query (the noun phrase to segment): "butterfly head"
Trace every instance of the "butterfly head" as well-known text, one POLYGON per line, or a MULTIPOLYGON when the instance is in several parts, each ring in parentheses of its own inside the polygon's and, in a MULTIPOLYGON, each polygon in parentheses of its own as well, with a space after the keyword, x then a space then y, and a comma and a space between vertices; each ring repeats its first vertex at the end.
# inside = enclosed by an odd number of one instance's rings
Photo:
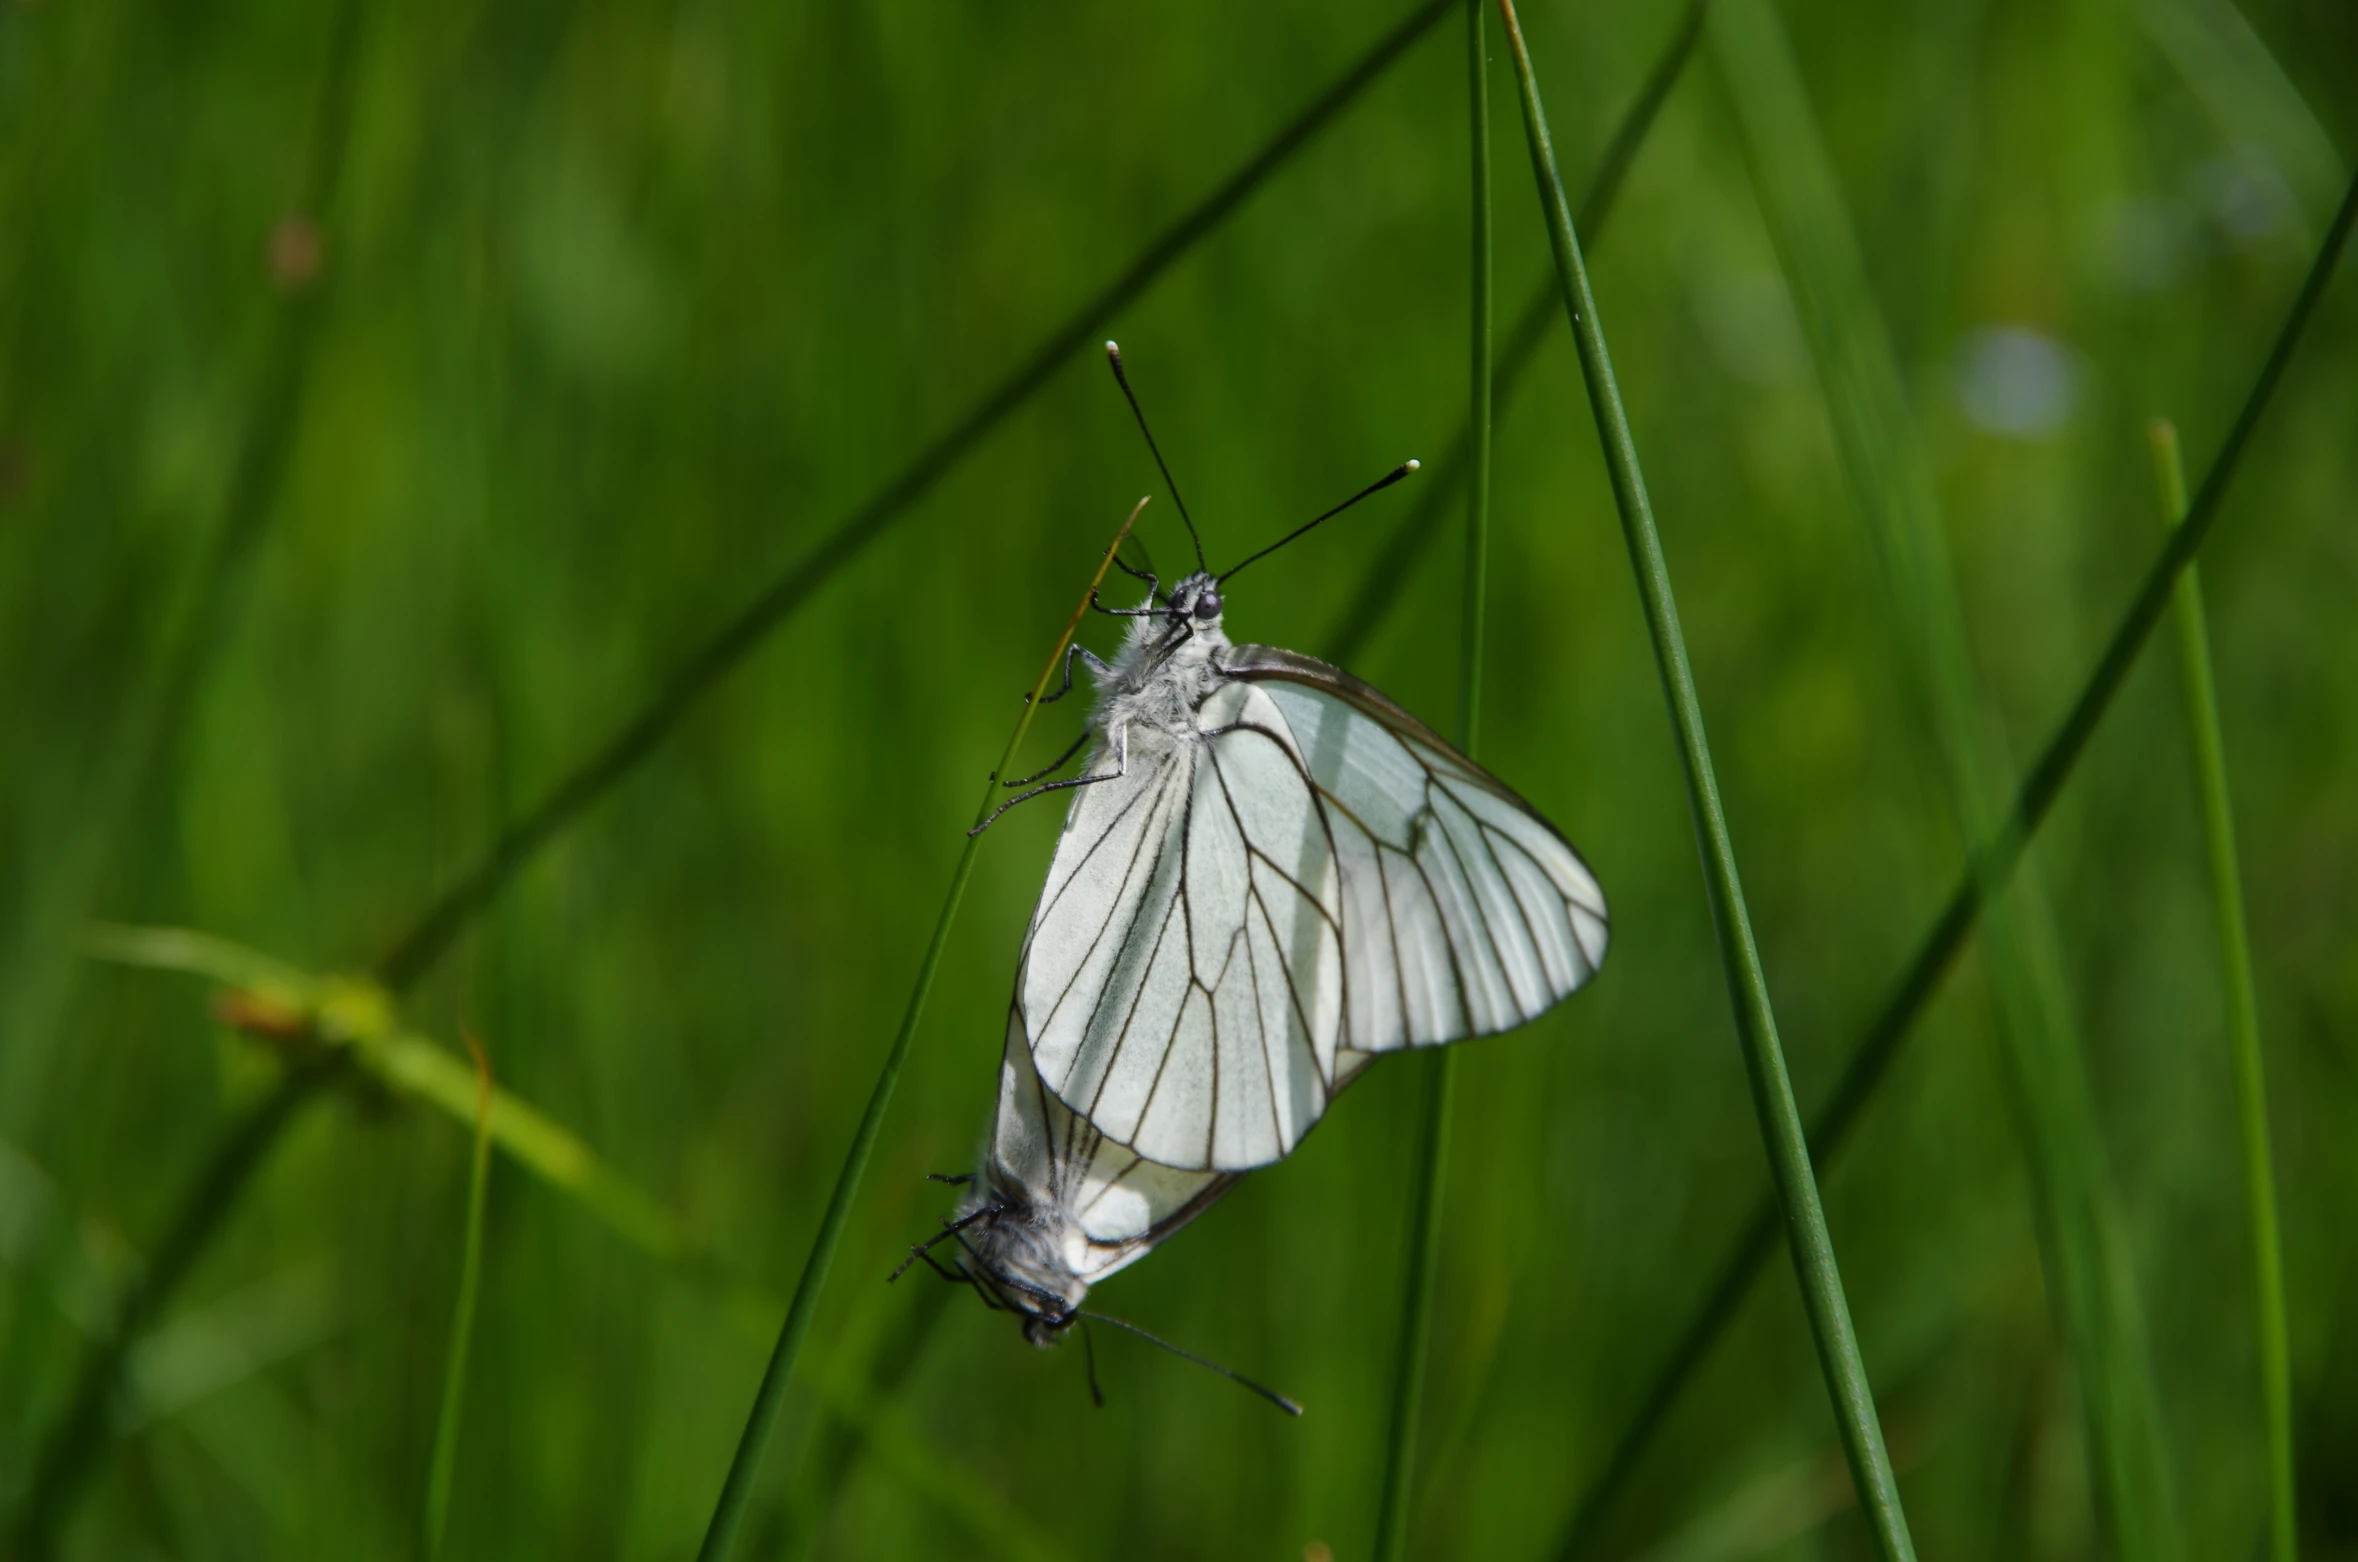
POLYGON ((995 1189, 983 1196, 992 1212, 969 1226, 962 1236, 974 1285, 989 1304, 1015 1313, 1022 1320, 1025 1339, 1042 1348, 1057 1343, 1073 1324, 1089 1287, 1062 1254, 1063 1224, 1050 1212, 1020 1196, 995 1189))
POLYGON ((1175 624, 1193 635, 1214 636, 1219 635, 1224 607, 1217 577, 1205 572, 1197 572, 1182 579, 1171 589, 1170 602, 1175 624))

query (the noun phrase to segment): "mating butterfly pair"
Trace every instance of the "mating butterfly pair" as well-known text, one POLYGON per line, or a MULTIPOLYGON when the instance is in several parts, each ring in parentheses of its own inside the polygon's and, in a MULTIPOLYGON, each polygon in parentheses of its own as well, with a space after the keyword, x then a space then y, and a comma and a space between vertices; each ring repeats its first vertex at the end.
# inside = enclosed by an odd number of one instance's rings
MULTIPOLYGON (((1601 891, 1578 853, 1520 797, 1379 691, 1314 657, 1228 640, 1221 587, 1242 568, 1414 468, 1414 462, 1219 576, 1199 569, 1165 593, 1151 575, 1133 623, 1111 664, 1084 652, 1099 685, 1082 773, 1023 794, 1076 793, 1023 949, 1002 1061, 998 1110, 983 1166, 945 1230, 911 1256, 953 1239, 964 1251, 944 1272, 1023 1318, 1028 1338, 1050 1344, 1079 1319, 1088 1287, 1144 1255, 1251 1171, 1289 1154, 1339 1091, 1381 1054, 1504 1031, 1533 1019, 1590 979, 1607 951, 1608 919, 1601 891)), ((1118 350, 1106 344, 1127 395, 1118 350)))

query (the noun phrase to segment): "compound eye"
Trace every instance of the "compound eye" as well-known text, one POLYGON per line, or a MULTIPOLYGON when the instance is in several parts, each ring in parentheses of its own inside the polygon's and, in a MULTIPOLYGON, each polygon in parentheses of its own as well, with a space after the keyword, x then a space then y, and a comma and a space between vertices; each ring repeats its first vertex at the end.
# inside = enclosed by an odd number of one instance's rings
POLYGON ((1216 590, 1207 588, 1197 599, 1192 608, 1193 615, 1197 620, 1208 621, 1219 616, 1222 610, 1221 600, 1216 590))

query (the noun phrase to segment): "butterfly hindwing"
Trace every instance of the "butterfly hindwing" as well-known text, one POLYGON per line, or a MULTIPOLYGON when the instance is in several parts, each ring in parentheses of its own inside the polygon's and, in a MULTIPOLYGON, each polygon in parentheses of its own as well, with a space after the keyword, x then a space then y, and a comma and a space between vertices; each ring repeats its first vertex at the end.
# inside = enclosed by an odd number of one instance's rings
POLYGON ((1039 1206, 1068 1212, 1062 1258, 1075 1277, 1090 1285, 1135 1261, 1228 1190, 1234 1175, 1180 1170, 1152 1162, 1102 1134, 1051 1093, 1039 1079, 1018 1008, 1011 1010, 990 1154, 1002 1182, 1027 1189, 1039 1206))

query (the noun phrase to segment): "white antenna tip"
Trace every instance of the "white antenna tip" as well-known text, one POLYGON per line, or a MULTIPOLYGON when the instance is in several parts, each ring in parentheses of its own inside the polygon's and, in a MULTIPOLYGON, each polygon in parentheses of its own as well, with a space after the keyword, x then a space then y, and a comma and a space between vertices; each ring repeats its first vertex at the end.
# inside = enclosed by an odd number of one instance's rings
POLYGON ((1421 464, 1418 460, 1411 458, 1404 464, 1407 471, 1413 472, 1421 469, 1421 464))
POLYGON ((1104 344, 1105 350, 1109 353, 1119 353, 1118 344, 1115 340, 1108 339, 1104 344))

